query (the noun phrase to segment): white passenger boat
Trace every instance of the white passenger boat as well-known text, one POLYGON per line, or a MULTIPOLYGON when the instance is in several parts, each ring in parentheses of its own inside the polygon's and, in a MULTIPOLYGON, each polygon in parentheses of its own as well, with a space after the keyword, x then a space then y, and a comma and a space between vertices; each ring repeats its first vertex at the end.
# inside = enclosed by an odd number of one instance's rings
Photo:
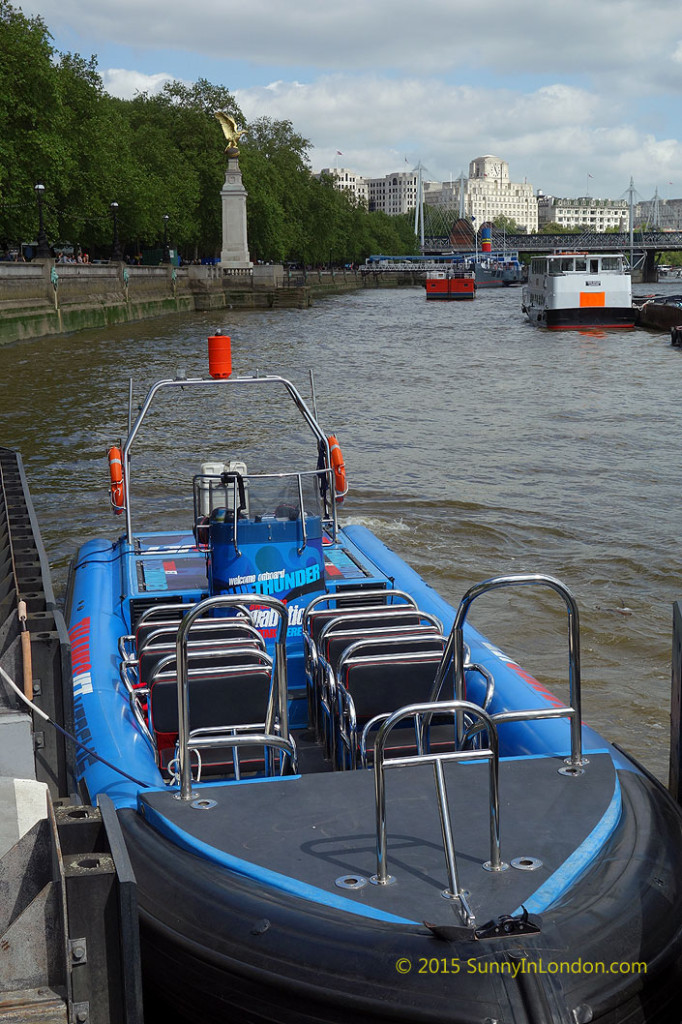
POLYGON ((522 292, 522 307, 531 322, 551 329, 625 327, 634 326, 635 316, 632 303, 630 268, 621 254, 592 254, 585 252, 557 252, 552 254, 534 257, 531 263, 528 281, 522 292))

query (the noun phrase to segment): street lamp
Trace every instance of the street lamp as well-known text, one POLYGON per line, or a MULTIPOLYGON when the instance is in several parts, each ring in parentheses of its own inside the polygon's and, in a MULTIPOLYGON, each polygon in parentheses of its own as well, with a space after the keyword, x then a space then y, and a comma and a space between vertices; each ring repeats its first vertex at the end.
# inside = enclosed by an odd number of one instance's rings
POLYGON ((34 187, 38 203, 39 221, 39 229, 37 239, 37 243, 36 257, 40 259, 49 259, 51 254, 49 245, 44 227, 43 212, 43 200, 45 189, 43 184, 38 183, 34 187))
POLYGON ((167 213, 163 215, 164 227, 164 247, 162 261, 164 263, 169 263, 171 259, 168 243, 168 233, 167 235, 169 216, 167 213))
POLYGON ((113 239, 112 250, 110 259, 115 262, 119 262, 123 261, 123 254, 120 247, 118 232, 118 210, 119 206, 117 202, 110 202, 110 208, 112 212, 113 224, 113 239))

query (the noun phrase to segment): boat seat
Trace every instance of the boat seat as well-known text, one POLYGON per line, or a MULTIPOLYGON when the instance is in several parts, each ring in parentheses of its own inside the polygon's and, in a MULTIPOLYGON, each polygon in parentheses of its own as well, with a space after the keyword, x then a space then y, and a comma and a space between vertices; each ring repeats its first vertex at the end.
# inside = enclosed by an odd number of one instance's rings
MULTIPOLYGON (((249 636, 238 636, 231 638, 216 640, 189 640, 187 644, 187 653, 188 663, 191 668, 208 668, 218 666, 222 661, 224 656, 228 656, 235 649, 256 651, 265 651, 265 643, 258 633, 256 638, 249 636)), ((162 659, 172 658, 174 664, 176 657, 176 642, 161 642, 162 638, 158 638, 143 647, 137 660, 137 686, 148 686, 154 670, 162 659)))
MULTIPOLYGON (((211 734, 221 741, 215 746, 201 752, 201 762, 203 774, 240 777, 244 775, 266 774, 265 750, 261 745, 238 747, 230 744, 230 737, 252 732, 265 733, 270 708, 274 703, 272 661, 265 653, 243 650, 240 654, 232 653, 233 663, 227 665, 222 658, 219 666, 197 668, 190 666, 188 674, 190 732, 190 750, 192 736, 211 734)), ((167 766, 172 757, 178 737, 177 677, 174 662, 154 669, 149 690, 149 727, 156 740, 162 766, 167 766)))
MULTIPOLYGON (((189 636, 192 640, 199 639, 203 641, 231 639, 240 637, 262 639, 261 635, 251 622, 241 617, 226 617, 222 618, 198 618, 191 627, 189 636)), ((139 658, 143 649, 154 643, 175 640, 181 620, 182 619, 149 619, 139 625, 135 633, 135 650, 139 658)))
MULTIPOLYGON (((188 666, 188 682, 190 701, 190 728, 204 728, 216 725, 235 725, 265 721, 272 680, 272 660, 267 654, 252 649, 237 648, 222 652, 219 662, 208 667, 188 666)), ((149 709, 150 725, 157 734, 178 733, 177 673, 174 653, 158 663, 152 671, 149 686, 149 709)))
POLYGON ((417 609, 387 609, 355 615, 340 614, 324 623, 315 642, 314 651, 314 661, 306 675, 306 682, 308 686, 309 706, 313 708, 311 717, 319 739, 326 737, 329 747, 329 714, 333 698, 330 693, 334 688, 334 671, 339 658, 344 650, 358 639, 403 636, 410 634, 441 635, 441 623, 434 617, 417 609))
MULTIPOLYGON (((335 701, 331 710, 334 717, 335 742, 338 766, 355 768, 366 759, 360 743, 363 728, 369 723, 378 723, 401 707, 429 700, 437 669, 440 664, 445 644, 444 636, 422 635, 387 639, 375 638, 356 642, 345 650, 339 660, 336 671, 335 701)), ((389 749, 400 749, 406 753, 416 751, 417 743, 408 723, 405 727, 394 730, 389 739, 389 749)), ((428 734, 432 745, 436 742, 452 743, 453 728, 448 725, 433 727, 428 734)))
POLYGON ((305 609, 302 620, 302 629, 307 658, 314 660, 316 642, 320 632, 329 621, 344 615, 363 617, 369 614, 391 609, 403 612, 407 609, 416 609, 417 605, 412 596, 402 591, 381 590, 347 591, 343 595, 334 593, 318 595, 312 599, 305 609), (330 602, 334 603, 335 607, 329 607, 330 602))
POLYGON ((438 620, 422 612, 414 605, 387 605, 380 606, 374 605, 353 608, 321 609, 308 614, 303 636, 305 656, 304 668, 308 698, 309 722, 318 738, 322 738, 323 729, 318 714, 329 665, 332 661, 326 648, 332 634, 354 629, 372 636, 393 628, 404 630, 417 627, 426 622, 436 626, 440 632, 442 628, 438 620))
POLYGON ((332 721, 335 716, 335 709, 338 667, 346 651, 359 641, 369 644, 374 641, 379 645, 378 649, 381 654, 392 641, 400 641, 400 649, 434 649, 443 652, 443 635, 437 625, 417 620, 413 623, 362 629, 335 629, 323 633, 320 641, 319 666, 317 691, 314 697, 318 706, 318 721, 321 726, 321 738, 325 739, 328 749, 332 721))

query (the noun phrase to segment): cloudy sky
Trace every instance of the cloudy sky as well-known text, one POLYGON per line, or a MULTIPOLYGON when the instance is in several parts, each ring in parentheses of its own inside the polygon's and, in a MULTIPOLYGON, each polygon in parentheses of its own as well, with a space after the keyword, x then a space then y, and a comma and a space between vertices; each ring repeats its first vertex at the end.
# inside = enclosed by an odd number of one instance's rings
POLYGON ((478 155, 493 154, 509 162, 511 177, 554 195, 621 198, 633 177, 638 199, 682 197, 682 6, 675 0, 456 0, 198 0, 12 0, 26 15, 41 14, 58 50, 96 56, 106 90, 121 97, 158 90, 169 78, 192 82, 201 77, 231 90, 248 120, 262 115, 289 120, 310 143, 312 169, 340 165, 372 177, 411 168, 421 161, 428 179, 443 180, 459 176, 478 155))

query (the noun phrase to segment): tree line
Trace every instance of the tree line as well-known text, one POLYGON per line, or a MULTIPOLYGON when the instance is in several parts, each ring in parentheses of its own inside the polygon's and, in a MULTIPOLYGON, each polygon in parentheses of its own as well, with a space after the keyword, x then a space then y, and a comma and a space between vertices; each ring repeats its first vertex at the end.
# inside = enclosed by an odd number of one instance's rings
POLYGON ((214 112, 227 111, 247 134, 240 140, 240 165, 246 190, 249 250, 253 260, 300 263, 306 265, 359 262, 372 253, 400 254, 418 251, 411 217, 369 212, 350 195, 334 188, 332 178, 313 175, 309 159, 310 142, 297 132, 290 121, 260 117, 248 123, 228 88, 201 79, 190 87, 177 81, 167 83, 160 93, 121 100, 105 93, 95 58, 55 51, 47 26, 40 17, 27 17, 7 0, 0 0, 0 221, 0 252, 37 239, 39 212, 34 186, 39 183, 45 187, 42 209, 45 231, 51 245, 75 245, 97 257, 109 256, 113 238, 112 202, 116 202, 117 231, 126 256, 163 245, 165 214, 169 244, 187 259, 219 255, 222 229, 220 192, 225 174, 224 139, 214 112))

